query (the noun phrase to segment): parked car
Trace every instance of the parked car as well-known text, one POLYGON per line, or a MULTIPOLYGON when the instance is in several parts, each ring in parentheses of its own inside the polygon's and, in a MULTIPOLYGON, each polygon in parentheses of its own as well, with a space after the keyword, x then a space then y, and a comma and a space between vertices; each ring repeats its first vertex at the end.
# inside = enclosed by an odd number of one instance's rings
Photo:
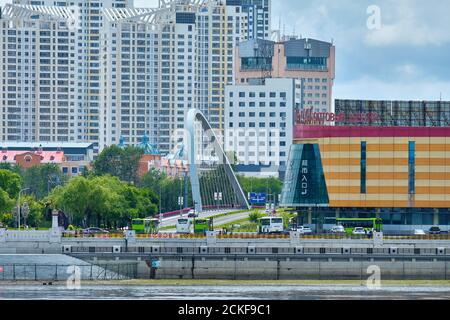
POLYGON ((364 228, 360 227, 355 227, 352 233, 354 235, 366 235, 366 232, 364 228))
POLYGON ((83 234, 108 234, 109 232, 107 230, 95 227, 90 227, 92 228, 83 229, 83 234))
POLYGON ((426 235, 425 231, 421 229, 418 229, 414 230, 414 235, 420 236, 425 235, 426 235))
POLYGON ((335 225, 337 226, 333 226, 330 230, 331 233, 345 233, 345 228, 341 225, 335 225))
POLYGON ((431 227, 429 230, 429 234, 432 235, 437 235, 441 234, 441 229, 439 227, 433 226, 435 227, 431 227))
POLYGON ((190 210, 188 213, 188 218, 197 218, 199 215, 194 211, 196 210, 190 210))
POLYGON ((301 226, 297 228, 297 231, 301 233, 302 234, 311 234, 312 232, 311 228, 303 226, 301 226))

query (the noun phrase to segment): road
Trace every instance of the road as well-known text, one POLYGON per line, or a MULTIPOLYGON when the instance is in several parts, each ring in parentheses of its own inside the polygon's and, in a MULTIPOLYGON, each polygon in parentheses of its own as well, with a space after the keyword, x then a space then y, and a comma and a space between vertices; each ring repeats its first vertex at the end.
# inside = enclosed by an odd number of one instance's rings
MULTIPOLYGON (((234 221, 238 221, 244 219, 248 217, 250 212, 242 212, 244 213, 239 213, 221 217, 214 219, 214 226, 218 226, 230 223, 234 221)), ((197 219, 206 219, 227 213, 234 212, 229 210, 222 210, 220 211, 213 211, 201 213, 197 219)), ((175 227, 178 220, 181 216, 171 217, 172 218, 163 219, 161 227, 175 227)), ((187 218, 188 214, 185 214, 181 217, 187 218)))

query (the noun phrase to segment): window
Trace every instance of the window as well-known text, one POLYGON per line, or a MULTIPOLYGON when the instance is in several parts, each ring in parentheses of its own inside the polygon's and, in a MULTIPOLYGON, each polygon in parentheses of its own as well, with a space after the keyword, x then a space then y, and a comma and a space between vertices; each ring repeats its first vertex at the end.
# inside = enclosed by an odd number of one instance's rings
POLYGON ((270 92, 270 98, 276 98, 276 93, 274 92, 270 92))
POLYGON ((409 144, 408 166, 408 190, 409 194, 415 194, 415 142, 410 141, 409 144))
POLYGON ((360 164, 361 168, 361 175, 360 173, 361 179, 360 183, 361 189, 361 194, 365 194, 367 193, 366 180, 366 175, 367 167, 366 169, 367 157, 367 151, 366 153, 367 147, 367 142, 363 141, 362 143, 361 141, 361 160, 360 164))
POLYGON ((239 92, 239 97, 241 98, 245 98, 245 92, 239 92))

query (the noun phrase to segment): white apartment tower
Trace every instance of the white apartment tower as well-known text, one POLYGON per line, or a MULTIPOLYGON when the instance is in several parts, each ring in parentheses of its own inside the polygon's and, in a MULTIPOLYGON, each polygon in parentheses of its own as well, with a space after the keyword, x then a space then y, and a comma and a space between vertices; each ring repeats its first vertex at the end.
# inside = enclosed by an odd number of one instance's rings
POLYGON ((0 102, 1 106, 0 135, 2 141, 38 142, 69 142, 77 141, 78 99, 79 83, 76 78, 76 74, 80 72, 77 59, 78 39, 76 31, 71 24, 74 17, 70 9, 53 7, 17 6, 5 6, 0 21, 0 102))
MULTIPOLYGON (((224 130, 225 86, 234 84, 234 48, 245 39, 271 34, 253 32, 270 20, 270 2, 266 0, 238 1, 226 0, 161 0, 158 8, 134 8, 133 0, 87 0, 49 1, 14 0, 13 4, 5 7, 0 21, 1 97, 3 106, 1 112, 1 139, 19 141, 51 141, 90 142, 95 144, 97 152, 109 145, 118 144, 122 137, 126 144, 137 145, 146 134, 163 154, 171 153, 183 137, 185 115, 190 108, 199 108, 221 136, 224 130), (255 26, 249 27, 249 18, 255 26)), ((264 25, 261 30, 268 31, 264 25)))
MULTIPOLYGON (((70 21, 76 42, 75 52, 73 56, 76 66, 76 70, 70 70, 74 75, 77 88, 74 93, 75 101, 74 112, 70 114, 76 122, 73 128, 74 134, 69 141, 82 142, 94 142, 97 152, 103 139, 104 140, 102 127, 104 126, 100 104, 100 73, 101 69, 100 44, 100 32, 102 28, 103 20, 102 8, 121 8, 133 6, 133 0, 72 0, 68 1, 60 0, 56 1, 46 0, 35 1, 31 0, 13 0, 13 5, 37 12, 29 15, 33 20, 40 13, 39 18, 45 20, 50 17, 42 12, 49 12, 52 7, 61 10, 66 10, 71 13, 70 21)), ((20 22, 22 18, 21 14, 7 19, 12 19, 20 22)), ((50 141, 56 141, 58 137, 51 134, 50 141)), ((51 34, 58 41, 59 34, 51 34)), ((55 69, 60 61, 56 60, 55 69)), ((9 9, 7 4, 5 11, 9 9)))

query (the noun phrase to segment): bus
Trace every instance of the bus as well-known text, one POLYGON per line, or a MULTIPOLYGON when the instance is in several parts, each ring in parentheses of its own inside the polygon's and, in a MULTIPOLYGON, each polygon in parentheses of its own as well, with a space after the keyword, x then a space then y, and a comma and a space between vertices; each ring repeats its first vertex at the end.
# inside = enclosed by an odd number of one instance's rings
POLYGON ((147 218, 143 219, 133 219, 132 222, 132 230, 133 230, 138 234, 157 234, 159 231, 159 223, 160 223, 159 219, 152 219, 147 218))
POLYGON ((336 218, 336 225, 342 225, 344 228, 346 233, 348 234, 352 234, 355 227, 361 227, 365 229, 366 233, 367 233, 373 230, 373 231, 380 232, 382 231, 382 219, 380 218, 336 218))
POLYGON ((176 229, 177 233, 180 234, 190 234, 191 232, 192 222, 190 219, 186 218, 181 218, 177 220, 176 229))
POLYGON ((206 234, 207 231, 213 231, 213 219, 211 218, 210 217, 209 221, 205 219, 195 219, 194 222, 194 234, 206 234))
POLYGON ((263 217, 265 218, 260 218, 258 221, 258 233, 262 234, 281 233, 284 231, 284 219, 280 217, 263 217))

